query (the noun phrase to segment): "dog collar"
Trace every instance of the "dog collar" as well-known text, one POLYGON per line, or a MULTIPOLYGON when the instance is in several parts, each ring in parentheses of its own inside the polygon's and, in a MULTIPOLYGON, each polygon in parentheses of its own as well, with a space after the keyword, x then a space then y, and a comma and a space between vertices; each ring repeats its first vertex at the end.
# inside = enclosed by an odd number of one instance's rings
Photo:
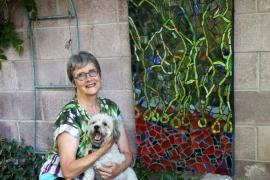
MULTIPOLYGON (((94 150, 101 148, 100 147, 93 145, 92 144, 92 149, 94 150)), ((93 151, 91 150, 89 150, 88 153, 88 155, 93 153, 93 151)))
POLYGON ((101 147, 93 145, 92 144, 92 149, 99 149, 101 147))

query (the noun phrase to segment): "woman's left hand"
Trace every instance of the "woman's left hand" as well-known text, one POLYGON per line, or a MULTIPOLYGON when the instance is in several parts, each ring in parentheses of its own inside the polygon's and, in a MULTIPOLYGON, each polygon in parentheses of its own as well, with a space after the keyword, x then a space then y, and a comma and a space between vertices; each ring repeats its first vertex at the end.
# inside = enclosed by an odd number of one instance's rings
POLYGON ((105 165, 106 166, 102 168, 98 168, 98 171, 102 179, 111 180, 118 175, 121 170, 118 168, 120 168, 118 164, 113 162, 108 162, 110 163, 106 163, 105 165))
POLYGON ((122 172, 126 170, 131 163, 132 161, 132 153, 130 149, 127 137, 126 132, 122 123, 119 128, 121 134, 119 139, 117 142, 117 144, 121 153, 125 156, 125 160, 120 164, 118 164, 114 162, 110 162, 105 164, 104 167, 97 169, 99 173, 102 178, 108 180, 112 180, 122 172))
POLYGON ((98 168, 98 171, 102 179, 111 180, 118 175, 119 170, 119 166, 116 163, 112 162, 108 162, 110 163, 106 163, 104 167, 100 168, 98 168))

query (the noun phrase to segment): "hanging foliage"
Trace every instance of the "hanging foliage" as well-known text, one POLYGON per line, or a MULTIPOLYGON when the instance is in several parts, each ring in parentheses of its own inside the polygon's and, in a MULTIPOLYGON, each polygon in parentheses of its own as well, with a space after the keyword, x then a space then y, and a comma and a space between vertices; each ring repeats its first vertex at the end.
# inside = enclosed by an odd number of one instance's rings
POLYGON ((37 10, 36 4, 34 0, 0 0, 0 70, 2 67, 1 60, 7 60, 7 58, 4 54, 4 49, 8 47, 11 43, 12 47, 19 53, 20 57, 23 51, 23 47, 20 45, 24 42, 22 41, 24 40, 20 39, 19 35, 16 31, 16 27, 14 22, 10 21, 13 14, 17 7, 21 4, 21 7, 25 8, 26 11, 30 14, 33 19, 36 19, 37 15, 38 15, 37 10))

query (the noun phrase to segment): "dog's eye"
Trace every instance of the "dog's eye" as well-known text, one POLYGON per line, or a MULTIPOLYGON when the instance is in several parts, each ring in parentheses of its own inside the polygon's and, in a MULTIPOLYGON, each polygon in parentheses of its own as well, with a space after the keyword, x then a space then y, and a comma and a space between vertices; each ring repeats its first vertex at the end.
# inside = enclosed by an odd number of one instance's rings
POLYGON ((103 125, 106 126, 107 126, 107 123, 103 122, 103 125))

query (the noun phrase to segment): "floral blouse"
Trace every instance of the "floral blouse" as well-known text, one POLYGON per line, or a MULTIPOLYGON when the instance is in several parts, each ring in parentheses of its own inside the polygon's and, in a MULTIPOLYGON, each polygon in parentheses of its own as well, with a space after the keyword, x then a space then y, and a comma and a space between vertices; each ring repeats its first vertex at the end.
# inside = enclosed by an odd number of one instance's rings
MULTIPOLYGON (((48 153, 47 161, 43 165, 41 169, 40 175, 46 173, 50 173, 58 177, 63 177, 60 167, 60 161, 58 153, 59 149, 58 148, 57 140, 57 136, 63 132, 67 132, 79 140, 79 144, 76 156, 77 159, 82 158, 85 150, 89 142, 86 133, 86 126, 88 122, 91 117, 79 104, 75 96, 69 103, 64 106, 58 115, 54 124, 54 142, 53 147, 48 153)), ((100 113, 105 113, 110 115, 118 119, 119 127, 122 122, 122 116, 120 111, 118 107, 114 102, 110 100, 105 98, 97 97, 100 107, 100 113)), ((77 180, 81 180, 84 174, 82 174, 73 179, 77 180)))

